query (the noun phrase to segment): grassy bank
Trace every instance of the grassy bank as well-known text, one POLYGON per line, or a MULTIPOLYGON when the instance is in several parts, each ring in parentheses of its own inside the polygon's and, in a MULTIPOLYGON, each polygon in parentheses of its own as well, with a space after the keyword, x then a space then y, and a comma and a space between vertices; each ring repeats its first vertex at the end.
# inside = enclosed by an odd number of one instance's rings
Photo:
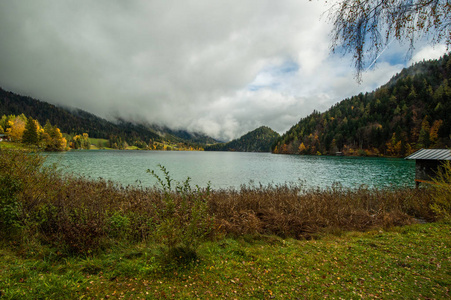
POLYGON ((449 299, 451 284, 451 225, 434 223, 360 233, 352 232, 337 236, 329 236, 320 240, 303 241, 273 237, 252 238, 248 236, 205 243, 198 249, 201 259, 194 264, 167 271, 156 258, 159 250, 152 244, 141 243, 132 246, 112 248, 100 255, 91 257, 62 257, 42 247, 27 246, 18 248, 11 242, 0 249, 0 288, 4 299, 120 299, 320 299, 325 298, 362 299, 449 299))
POLYGON ((443 189, 413 189, 379 190, 362 188, 351 190, 336 186, 323 190, 307 190, 295 185, 244 187, 240 189, 213 190, 191 187, 189 179, 181 183, 174 182, 165 168, 148 172, 160 182, 160 188, 126 187, 102 180, 95 181, 63 175, 51 167, 43 167, 44 158, 38 155, 0 149, 0 292, 8 299, 104 297, 191 298, 317 298, 326 294, 346 298, 412 298, 446 298, 450 284, 450 224, 445 222, 416 225, 418 220, 432 222, 449 215, 449 184, 443 189))
POLYGON ((31 151, 36 149, 33 149, 29 146, 22 143, 11 142, 7 141, 9 142, 2 141, 4 142, 0 142, 0 149, 7 150, 14 150, 31 151))

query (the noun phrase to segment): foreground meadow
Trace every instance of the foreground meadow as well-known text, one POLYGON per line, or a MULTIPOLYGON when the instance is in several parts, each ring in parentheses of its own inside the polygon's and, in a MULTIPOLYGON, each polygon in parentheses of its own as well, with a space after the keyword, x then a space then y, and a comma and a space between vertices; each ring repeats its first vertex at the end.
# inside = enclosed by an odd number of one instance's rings
POLYGON ((451 284, 451 225, 433 223, 360 233, 352 232, 337 236, 328 236, 319 240, 303 241, 273 237, 244 237, 204 243, 198 248, 199 259, 191 264, 167 270, 157 258, 160 250, 151 245, 143 243, 110 249, 99 255, 82 257, 65 257, 40 247, 5 245, 0 249, 0 288, 4 299, 323 299, 449 299, 451 284))
POLYGON ((325 190, 305 190, 297 186, 242 187, 238 190, 214 190, 190 187, 189 179, 181 183, 174 182, 163 166, 158 170, 149 170, 149 176, 155 176, 161 185, 157 188, 125 187, 109 182, 64 176, 51 167, 43 168, 43 156, 15 151, 0 150, 0 291, 2 299, 100 299, 115 298, 138 299, 246 299, 250 298, 311 299, 319 298, 448 299, 451 285, 450 193, 448 184, 437 185, 439 188, 386 190, 361 189, 351 190, 335 186, 325 190))

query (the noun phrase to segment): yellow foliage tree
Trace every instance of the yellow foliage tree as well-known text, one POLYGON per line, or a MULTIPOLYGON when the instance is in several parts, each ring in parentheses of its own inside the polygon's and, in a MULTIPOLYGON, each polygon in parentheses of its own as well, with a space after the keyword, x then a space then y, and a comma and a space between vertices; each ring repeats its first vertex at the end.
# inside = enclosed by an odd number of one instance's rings
POLYGON ((26 123, 26 118, 23 114, 19 116, 18 116, 13 120, 15 121, 8 121, 8 125, 10 125, 10 126, 7 130, 7 132, 11 140, 16 142, 20 142, 22 138, 26 123))
POLYGON ((399 156, 401 152, 401 149, 402 145, 401 141, 396 142, 396 133, 393 133, 392 137, 389 142, 386 143, 387 151, 388 155, 391 156, 399 156))
POLYGON ((63 137, 61 132, 59 128, 55 128, 54 132, 55 136, 53 140, 54 141, 54 145, 56 150, 61 151, 65 150, 67 147, 67 140, 63 137))
MULTIPOLYGON (((87 133, 83 133, 82 135, 75 135, 72 139, 71 143, 70 144, 72 149, 90 149, 90 146, 89 137, 87 133)), ((58 128, 56 128, 55 132, 61 134, 58 128)), ((61 137, 62 139, 62 134, 61 137)))
POLYGON ((303 153, 306 149, 305 145, 303 144, 305 143, 301 143, 298 149, 299 151, 299 153, 303 153))
POLYGON ((438 132, 443 122, 442 120, 435 120, 432 125, 430 131, 429 137, 430 141, 430 145, 433 147, 436 147, 438 142, 438 132))
POLYGON ((289 152, 288 153, 288 148, 287 144, 283 144, 282 146, 281 153, 284 154, 288 154, 289 152))

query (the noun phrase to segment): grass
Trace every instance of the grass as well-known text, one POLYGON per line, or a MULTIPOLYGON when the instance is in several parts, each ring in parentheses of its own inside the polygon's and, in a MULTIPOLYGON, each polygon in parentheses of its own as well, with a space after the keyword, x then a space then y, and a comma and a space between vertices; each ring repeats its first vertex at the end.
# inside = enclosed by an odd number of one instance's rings
POLYGON ((127 146, 125 150, 142 150, 136 146, 127 146))
POLYGON ((11 150, 21 150, 28 151, 32 150, 29 146, 21 143, 12 142, 8 141, 9 142, 2 141, 4 142, 0 142, 0 149, 11 150))
POLYGON ((12 242, 0 249, 0 289, 3 295, 2 299, 38 299, 42 298, 59 299, 214 299, 311 299, 329 298, 360 299, 449 299, 451 284, 451 225, 434 223, 392 228, 388 231, 348 232, 340 236, 331 235, 320 240, 303 241, 269 236, 248 236, 205 243, 198 249, 202 259, 193 265, 168 271, 159 264, 156 245, 142 243, 109 250, 100 255, 91 257, 65 257, 54 255, 47 248, 28 246, 18 251, 12 242))
POLYGON ((108 146, 108 141, 107 139, 93 138, 89 138, 89 141, 91 145, 91 149, 100 149, 107 148, 108 146))

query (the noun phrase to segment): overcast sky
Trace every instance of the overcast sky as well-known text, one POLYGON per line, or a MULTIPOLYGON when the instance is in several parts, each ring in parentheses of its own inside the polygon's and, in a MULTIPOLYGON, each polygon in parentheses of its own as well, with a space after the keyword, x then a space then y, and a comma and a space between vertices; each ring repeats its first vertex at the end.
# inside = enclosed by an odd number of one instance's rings
POLYGON ((362 85, 355 82, 351 58, 330 54, 330 24, 327 17, 325 1, 289 0, 189 0, 183 1, 159 0, 0 0, 0 86, 4 89, 52 103, 79 108, 109 119, 119 116, 134 121, 142 121, 205 133, 221 140, 233 139, 264 124, 282 133, 314 110, 323 111, 344 98, 375 89, 413 61, 440 57, 447 49, 443 46, 418 45, 411 59, 405 59, 406 48, 394 43, 380 58, 376 67, 364 73, 362 85))

